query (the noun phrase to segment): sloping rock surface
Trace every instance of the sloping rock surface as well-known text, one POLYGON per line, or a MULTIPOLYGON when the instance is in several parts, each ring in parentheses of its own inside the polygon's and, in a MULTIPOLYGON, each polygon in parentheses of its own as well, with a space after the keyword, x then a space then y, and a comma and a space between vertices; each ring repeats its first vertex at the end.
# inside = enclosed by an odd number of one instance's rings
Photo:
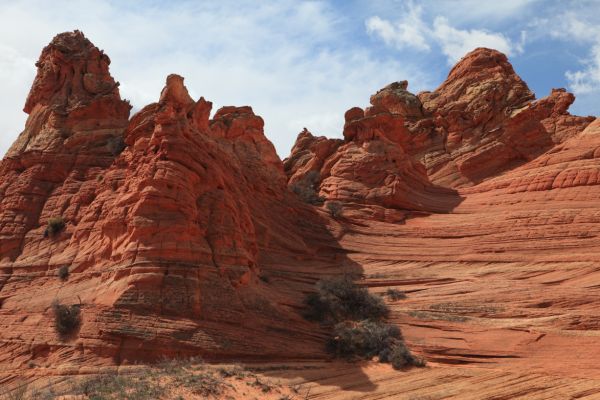
POLYGON ((265 373, 303 386, 305 398, 597 398, 600 375, 597 311, 599 305, 600 217, 600 123, 595 118, 573 116, 567 112, 575 97, 561 88, 537 101, 501 52, 478 48, 463 58, 436 91, 411 94, 406 81, 392 83, 371 96, 369 108, 352 108, 345 114, 344 139, 327 139, 302 131, 289 157, 282 162, 263 132, 263 120, 248 107, 222 107, 211 116, 212 103, 191 98, 180 75, 169 75, 158 99, 129 118, 130 104, 120 98, 117 82, 109 75, 109 58, 77 31, 57 35, 39 56, 37 75, 23 110, 30 114, 24 130, 0 164, 0 387, 12 387, 26 381, 39 385, 56 385, 70 377, 101 372, 106 368, 172 357, 201 356, 209 360, 266 362, 265 373), (392 320, 400 325, 411 349, 428 361, 428 368, 397 372, 386 365, 323 362, 326 330, 300 317, 303 296, 319 278, 345 273, 364 278, 360 282, 383 296, 388 287, 406 291, 407 299, 390 302, 392 320), (67 338, 55 333, 52 303, 80 306, 82 319, 79 329, 67 338), (314 205, 302 202, 297 189, 313 191, 314 205), (340 213, 328 213, 327 204, 339 201, 340 213), (49 230, 49 222, 62 219, 64 226, 49 230), (58 270, 67 266, 69 278, 59 279, 58 270))

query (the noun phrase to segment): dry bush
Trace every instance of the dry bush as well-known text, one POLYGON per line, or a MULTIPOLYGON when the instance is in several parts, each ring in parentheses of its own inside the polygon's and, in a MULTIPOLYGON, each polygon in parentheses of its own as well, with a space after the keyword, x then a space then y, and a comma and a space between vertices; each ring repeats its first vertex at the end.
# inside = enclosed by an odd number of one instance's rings
POLYGON ((79 327, 81 323, 81 314, 80 305, 72 305, 70 306, 61 304, 57 300, 53 302, 52 306, 55 318, 55 327, 60 336, 66 337, 74 333, 79 327))
POLYGON ((53 217, 48 220, 47 227, 45 232, 45 236, 48 236, 52 237, 59 233, 65 228, 65 224, 64 219, 60 216, 58 217, 53 217))
POLYGON ((58 276, 61 281, 67 281, 70 273, 69 270, 69 267, 65 265, 65 266, 60 267, 57 273, 58 276))
POLYGON ((367 289, 359 287, 353 283, 351 278, 347 277, 319 281, 316 285, 317 291, 308 295, 305 299, 306 310, 305 317, 310 320, 335 323, 347 320, 380 320, 389 316, 389 309, 380 297, 372 295, 367 289))

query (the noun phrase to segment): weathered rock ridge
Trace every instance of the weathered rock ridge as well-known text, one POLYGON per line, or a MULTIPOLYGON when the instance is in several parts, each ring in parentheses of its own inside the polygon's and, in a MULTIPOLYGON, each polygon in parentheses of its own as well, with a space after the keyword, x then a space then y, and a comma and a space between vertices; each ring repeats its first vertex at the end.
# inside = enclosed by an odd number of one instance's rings
POLYGON ((574 96, 563 89, 554 89, 549 96, 536 101, 533 94, 515 72, 505 56, 494 50, 479 48, 465 56, 451 71, 445 82, 433 92, 425 92, 415 95, 407 91, 407 81, 392 83, 370 97, 371 106, 364 110, 356 107, 345 112, 344 141, 315 138, 305 130, 300 134, 290 156, 284 163, 291 184, 300 180, 310 171, 318 171, 320 178, 318 190, 327 199, 355 203, 373 204, 391 208, 438 212, 452 209, 456 204, 446 190, 472 186, 486 179, 531 160, 582 131, 595 118, 572 116, 567 110, 574 100, 574 96))
MULTIPOLYGON (((210 119, 212 104, 203 98, 193 101, 179 76, 170 74, 157 102, 145 107, 128 120, 130 104, 120 98, 116 83, 108 72, 109 59, 78 31, 57 35, 41 54, 37 74, 24 109, 31 114, 25 129, 1 163, 0 198, 0 297, 2 358, 15 367, 40 358, 49 365, 60 360, 91 360, 92 365, 117 364, 170 356, 201 355, 207 358, 282 357, 283 353, 302 358, 321 353, 319 337, 306 334, 314 328, 295 311, 302 298, 290 298, 276 282, 266 285, 277 252, 283 255, 277 261, 314 256, 313 240, 334 246, 325 229, 318 230, 322 217, 286 190, 286 177, 273 145, 263 136, 263 120, 248 107, 223 107, 210 119), (75 339, 64 342, 55 334, 51 304, 56 300, 66 304, 81 304, 83 320, 75 339), (48 235, 48 220, 61 217, 66 227, 55 235, 48 235), (70 268, 69 280, 61 283, 56 272, 63 266, 70 268), (305 239, 302 224, 317 230, 317 237, 305 239), (299 335, 296 345, 282 345, 285 338, 299 335), (258 347, 251 343, 267 340, 258 347)), ((334 254, 319 257, 324 260, 338 257, 334 254)), ((275 273, 286 274, 284 265, 275 273)))
POLYGON ((478 48, 464 57, 435 91, 411 94, 406 81, 392 83, 370 97, 370 107, 347 110, 342 139, 329 139, 301 131, 289 157, 282 162, 263 132, 264 121, 249 107, 226 106, 213 113, 210 101, 191 98, 180 75, 169 75, 158 99, 129 118, 130 104, 119 96, 118 84, 109 74, 109 58, 78 31, 58 34, 40 55, 37 74, 24 108, 29 115, 25 128, 0 165, 0 386, 10 387, 25 381, 56 385, 71 375, 94 374, 106 367, 196 354, 210 360, 322 362, 326 330, 300 317, 303 296, 319 278, 344 273, 363 278, 363 283, 382 295, 389 286, 405 290, 409 298, 391 302, 393 320, 400 325, 412 350, 426 358, 429 368, 395 373, 383 366, 324 363, 283 373, 311 382, 310 398, 367 397, 376 389, 381 397, 482 398, 577 398, 597 396, 600 378, 597 310, 600 219, 600 124, 596 118, 568 114, 575 96, 559 88, 537 101, 502 53, 478 48), (51 304, 55 301, 81 305, 82 326, 71 338, 60 337, 55 331, 51 304), (305 204, 292 188, 308 183, 318 204, 305 204), (47 233, 50 218, 62 217, 65 227, 54 234, 47 233), (330 215, 326 204, 339 201, 342 212, 330 215), (58 270, 66 265, 71 273, 65 282, 57 278, 58 270))

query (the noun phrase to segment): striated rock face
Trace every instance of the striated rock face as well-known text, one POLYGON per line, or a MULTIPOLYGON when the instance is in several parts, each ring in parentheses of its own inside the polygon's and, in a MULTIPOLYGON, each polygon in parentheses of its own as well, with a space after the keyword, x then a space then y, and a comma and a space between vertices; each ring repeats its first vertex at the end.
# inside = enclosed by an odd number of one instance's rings
POLYGON ((477 48, 454 66, 445 82, 433 92, 410 94, 407 81, 392 83, 370 97, 371 106, 347 110, 342 140, 315 136, 306 129, 300 133, 290 156, 282 162, 263 132, 264 121, 249 107, 222 106, 211 118, 212 102, 191 98, 180 75, 169 75, 157 102, 146 106, 129 119, 130 104, 119 97, 118 85, 108 72, 109 59, 77 31, 58 35, 41 53, 36 77, 24 109, 29 115, 25 129, 0 164, 0 385, 15 385, 23 380, 56 383, 71 375, 95 374, 104 367, 156 360, 162 357, 201 356, 210 360, 292 361, 323 360, 327 331, 301 318, 302 298, 319 278, 348 273, 382 295, 392 286, 408 293, 406 300, 391 301, 391 319, 401 326, 410 348, 428 361, 430 368, 392 373, 387 366, 323 363, 292 369, 284 364, 285 376, 318 382, 302 397, 345 398, 389 397, 476 398, 486 397, 577 398, 597 395, 600 348, 597 331, 600 212, 596 205, 600 192, 600 121, 567 113, 574 96, 559 88, 537 101, 500 52, 477 48), (67 339, 54 332, 53 301, 81 307, 82 325, 67 339), (312 191, 313 205, 303 203, 295 188, 312 191), (49 220, 62 217, 64 229, 48 230, 49 220), (330 201, 341 202, 340 214, 325 212, 330 201), (59 280, 58 269, 69 268, 68 280, 59 280))
POLYGON ((322 180, 319 187, 321 195, 333 200, 370 204, 402 209, 437 212, 450 209, 461 201, 439 187, 451 189, 474 185, 489 177, 534 159, 557 144, 582 131, 594 118, 572 116, 566 111, 575 98, 563 89, 556 89, 547 97, 537 101, 524 82, 517 76, 505 55, 493 50, 480 48, 466 55, 451 71, 446 81, 433 92, 424 92, 416 96, 407 91, 407 81, 390 84, 370 97, 371 106, 363 110, 357 107, 347 110, 343 144, 324 161, 322 154, 311 161, 304 150, 306 139, 301 135, 288 160, 287 170, 290 184, 300 179, 305 172, 301 165, 319 165, 322 180))
POLYGON ((441 185, 454 187, 469 186, 500 172, 535 158, 553 146, 585 128, 594 118, 571 116, 567 111, 575 96, 561 89, 552 91, 551 95, 536 102, 524 81, 517 76, 504 54, 488 49, 477 49, 464 57, 451 71, 446 81, 433 92, 420 94, 420 98, 430 119, 413 125, 409 129, 418 136, 428 132, 432 139, 425 143, 425 148, 416 145, 414 151, 425 165, 432 181, 441 185), (422 128, 431 123, 433 128, 422 128))
POLYGON ((127 124, 131 106, 119 96, 118 85, 108 73, 109 59, 78 31, 57 35, 43 51, 37 64, 38 71, 24 108, 29 115, 24 130, 9 150, 0 167, 0 256, 3 262, 12 261, 23 251, 25 235, 48 220, 55 212, 72 214, 83 204, 89 203, 93 190, 88 181, 102 169, 108 167, 122 148, 122 133, 127 124))
POLYGON ((26 128, 0 165, 0 330, 2 379, 13 379, 24 365, 33 362, 48 366, 74 362, 90 367, 158 359, 164 356, 202 355, 207 358, 313 357, 322 353, 320 333, 296 312, 302 301, 302 293, 318 276, 319 265, 337 263, 331 274, 345 263, 335 252, 315 258, 315 247, 336 245, 319 214, 287 191, 283 164, 263 132, 263 120, 248 107, 223 107, 210 119, 212 104, 203 98, 193 101, 179 75, 170 75, 157 103, 149 104, 128 120, 130 105, 119 97, 117 86, 108 71, 109 59, 77 31, 58 35, 41 53, 39 69, 25 108, 30 115, 26 128), (55 302, 81 305, 82 327, 67 341, 56 335, 51 304, 55 302), (306 258, 314 261, 302 270, 310 277, 303 280, 298 272, 295 283, 276 277, 305 263, 306 258), (64 229, 49 234, 48 221, 59 216, 65 223, 64 229), (56 272, 65 265, 71 273, 66 283, 58 279, 56 272), (295 336, 294 344, 281 344, 295 336))
POLYGON ((408 123, 421 115, 421 105, 418 98, 406 91, 406 82, 391 84, 371 97, 372 106, 364 110, 356 107, 349 110, 345 113, 344 141, 321 138, 315 138, 305 130, 300 134, 289 158, 284 161, 290 185, 305 178, 309 170, 318 172, 318 192, 325 198, 346 203, 373 205, 396 209, 443 212, 452 208, 458 200, 454 191, 434 185, 428 178, 426 168, 414 157, 410 154, 413 139, 408 128, 408 123))

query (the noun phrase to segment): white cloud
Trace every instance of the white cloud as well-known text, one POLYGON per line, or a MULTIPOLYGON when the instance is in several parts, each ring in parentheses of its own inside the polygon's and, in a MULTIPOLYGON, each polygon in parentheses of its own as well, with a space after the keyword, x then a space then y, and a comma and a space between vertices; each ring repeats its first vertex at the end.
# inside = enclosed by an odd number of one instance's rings
POLYGON ((381 59, 367 47, 362 47, 351 37, 346 37, 343 17, 324 2, 298 2, 291 0, 272 2, 234 1, 210 2, 137 2, 83 1, 74 6, 71 0, 19 0, 11 2, 0 2, 0 72, 4 78, 1 83, 0 154, 4 152, 23 128, 25 115, 21 111, 35 72, 34 62, 42 49, 56 33, 76 29, 82 30, 90 40, 111 57, 111 73, 121 84, 121 96, 130 99, 136 109, 157 100, 166 76, 177 72, 186 78, 186 85, 194 98, 203 96, 215 104, 215 110, 222 105, 250 105, 264 119, 267 137, 272 140, 282 157, 286 157, 298 132, 305 126, 317 134, 341 136, 344 112, 352 106, 365 104, 372 93, 391 81, 410 79, 412 88, 417 90, 432 86, 425 72, 405 62, 381 59), (26 34, 14 34, 23 31, 22 21, 27 21, 26 34))
POLYGON ((394 46, 398 48, 411 47, 420 50, 429 50, 430 48, 427 42, 427 35, 428 29, 422 18, 422 7, 410 3, 400 20, 395 24, 376 16, 367 19, 366 24, 366 29, 369 34, 378 36, 382 38, 386 44, 394 46))
POLYGON ((468 30, 461 30, 451 26, 447 18, 438 16, 434 19, 432 37, 440 46, 443 52, 447 57, 449 63, 454 63, 470 51, 478 47, 486 47, 495 49, 509 55, 514 55, 520 48, 522 52, 522 46, 513 43, 501 33, 494 33, 476 29, 468 30))
POLYGON ((480 29, 459 29, 451 25, 447 17, 443 16, 435 16, 431 27, 424 21, 422 7, 409 1, 404 10, 403 17, 394 22, 375 16, 367 19, 366 24, 367 33, 380 38, 387 44, 394 46, 399 49, 408 48, 424 51, 430 51, 430 46, 426 43, 431 42, 437 44, 447 58, 449 64, 453 64, 467 53, 478 47, 487 47, 496 49, 509 55, 515 55, 523 52, 526 38, 526 32, 522 31, 519 41, 514 42, 503 34, 480 29))
POLYGON ((590 52, 590 57, 584 61, 585 67, 583 70, 575 71, 567 71, 565 75, 569 84, 569 88, 576 94, 584 94, 599 91, 600 89, 600 41, 595 44, 590 52))
MULTIPOLYGON (((533 21, 531 26, 538 30, 538 35, 548 32, 553 38, 568 42, 586 46, 591 46, 588 55, 579 60, 583 68, 578 70, 569 70, 565 72, 565 77, 568 83, 568 87, 575 95, 588 95, 596 92, 600 92, 600 28, 596 21, 590 21, 589 18, 594 18, 600 10, 588 9, 586 14, 582 9, 577 12, 572 10, 545 18, 539 18, 533 21)), ((597 102, 596 98, 586 96, 586 100, 597 102)))

